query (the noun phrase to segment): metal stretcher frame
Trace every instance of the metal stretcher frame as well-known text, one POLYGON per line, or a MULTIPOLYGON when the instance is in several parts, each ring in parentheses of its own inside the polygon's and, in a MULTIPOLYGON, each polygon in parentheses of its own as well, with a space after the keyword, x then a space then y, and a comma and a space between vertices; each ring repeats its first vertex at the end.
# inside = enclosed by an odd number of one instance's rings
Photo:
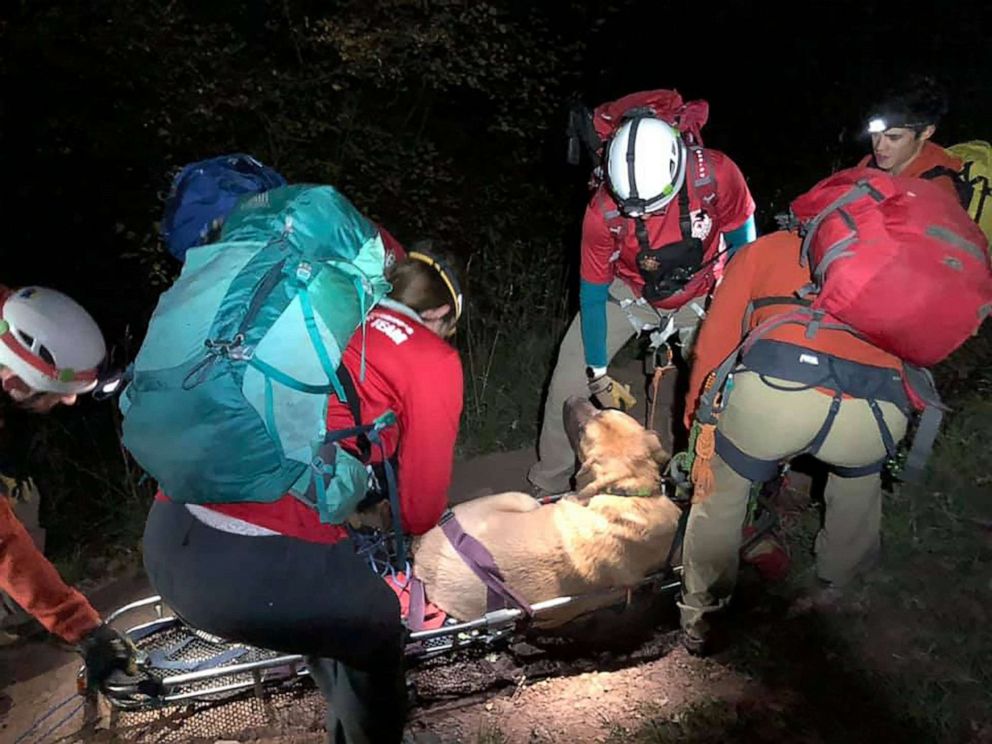
MULTIPOLYGON (((194 701, 213 701, 251 690, 261 698, 268 687, 290 684, 308 674, 303 655, 277 653, 223 640, 189 627, 180 618, 165 614, 165 604, 160 596, 150 596, 119 608, 106 618, 107 622, 119 625, 135 613, 152 608, 158 617, 154 620, 123 628, 139 649, 139 675, 135 677, 116 675, 106 682, 101 691, 113 707, 125 710, 147 710, 194 701), (207 660, 208 667, 175 673, 150 663, 149 642, 158 640, 170 633, 173 641, 171 650, 193 644, 216 647, 214 658, 227 653, 229 658, 216 665, 207 660), (242 663, 236 659, 247 655, 260 657, 242 663), (244 652, 233 657, 229 652, 236 649, 244 652)), ((440 628, 407 633, 407 662, 416 663, 465 649, 492 646, 521 630, 524 612, 516 607, 492 611, 474 620, 450 622, 440 628)), ((571 604, 600 597, 616 596, 616 604, 623 602, 630 591, 651 588, 664 594, 676 592, 680 585, 681 566, 646 578, 629 590, 611 589, 575 596, 558 597, 533 604, 533 619, 571 604)))
MULTIPOLYGON (((116 673, 100 689, 112 707, 122 710, 145 711, 173 705, 201 701, 219 701, 251 690, 261 699, 267 689, 293 684, 308 673, 303 655, 279 653, 225 640, 188 626, 179 617, 164 614, 165 602, 160 596, 152 596, 123 606, 107 616, 106 622, 119 624, 128 617, 149 608, 154 610, 156 619, 123 628, 139 650, 139 675, 133 678, 116 673), (201 658, 209 650, 207 657, 188 661, 176 660, 171 657, 191 647, 201 658), (253 657, 246 661, 238 661, 244 656, 253 657)), ((523 610, 516 608, 493 610, 478 618, 465 621, 451 620, 437 629, 407 632, 406 655, 408 663, 413 664, 471 648, 490 647, 525 629, 527 623, 574 603, 599 598, 615 597, 615 601, 603 603, 602 608, 628 601, 631 592, 651 588, 662 594, 673 594, 680 589, 682 565, 668 567, 628 588, 612 588, 575 596, 559 597, 532 604, 533 616, 528 620, 523 610)), ((774 509, 765 496, 756 492, 755 497, 762 513, 753 524, 755 531, 742 547, 746 548, 776 527, 778 519, 774 509)), ((684 530, 686 519, 681 519, 680 533, 684 530)), ((86 675, 82 667, 80 679, 86 675)))

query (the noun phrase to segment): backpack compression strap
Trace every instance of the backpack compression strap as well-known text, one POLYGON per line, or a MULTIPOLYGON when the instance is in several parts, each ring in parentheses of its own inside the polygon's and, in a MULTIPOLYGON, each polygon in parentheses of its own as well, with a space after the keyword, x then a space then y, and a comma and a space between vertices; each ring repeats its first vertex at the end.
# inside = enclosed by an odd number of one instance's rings
MULTIPOLYGON (((714 380, 712 386, 701 395, 696 417, 701 424, 716 426, 718 416, 726 402, 725 398, 721 399, 729 377, 739 363, 743 354, 771 329, 788 324, 807 325, 807 338, 815 327, 843 330, 858 336, 855 330, 843 324, 824 323, 806 308, 800 307, 796 311, 768 320, 746 334, 740 343, 712 374, 714 380)), ((941 401, 931 374, 926 370, 906 364, 903 371, 903 377, 908 388, 912 390, 924 406, 907 458, 902 477, 905 482, 916 482, 921 478, 936 439, 946 406, 941 401)), ((768 298, 767 305, 776 304, 787 298, 768 298)))

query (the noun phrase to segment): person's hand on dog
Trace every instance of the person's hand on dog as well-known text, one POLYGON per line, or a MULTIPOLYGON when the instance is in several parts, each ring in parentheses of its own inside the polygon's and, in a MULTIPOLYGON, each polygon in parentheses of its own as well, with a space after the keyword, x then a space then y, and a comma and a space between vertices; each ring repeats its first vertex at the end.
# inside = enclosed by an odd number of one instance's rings
POLYGON ((380 500, 365 508, 358 510, 348 517, 348 522, 354 529, 371 528, 383 532, 388 531, 391 527, 391 511, 388 500, 380 500))
POLYGON ((629 386, 623 384, 604 374, 590 380, 588 384, 591 397, 601 408, 615 408, 623 411, 630 410, 636 403, 636 399, 632 394, 629 386))

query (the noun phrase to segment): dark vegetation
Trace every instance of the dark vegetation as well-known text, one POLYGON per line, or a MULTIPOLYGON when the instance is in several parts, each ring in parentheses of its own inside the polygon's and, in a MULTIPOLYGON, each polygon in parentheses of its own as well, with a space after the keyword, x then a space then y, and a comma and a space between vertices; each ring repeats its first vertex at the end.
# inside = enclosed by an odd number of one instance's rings
MULTIPOLYGON (((156 223, 172 171, 186 162, 224 152, 250 152, 296 181, 331 182, 406 243, 426 236, 463 255, 468 265, 470 303, 464 332, 459 335, 467 375, 462 455, 525 445, 535 440, 541 390, 553 363, 555 346, 573 310, 578 241, 588 164, 573 170, 564 164, 566 107, 576 97, 592 104, 639 89, 676 86, 685 97, 711 101, 705 143, 729 153, 745 172, 759 207, 759 230, 773 230, 773 214, 830 170, 855 162, 868 145, 856 136, 866 109, 881 88, 912 69, 936 74, 950 90, 952 111, 936 137, 942 143, 990 136, 992 70, 986 55, 989 9, 978 0, 962 0, 927 15, 911 6, 847 1, 796 4, 738 1, 707 5, 625 0, 604 3, 434 0, 88 0, 76 3, 19 0, 0 11, 3 219, 0 279, 7 284, 43 283, 68 291, 98 317, 120 363, 134 355, 158 294, 178 268, 157 242, 156 223)), ((898 572, 901 596, 913 597, 953 575, 982 613, 966 617, 984 646, 975 646, 960 613, 933 611, 942 621, 924 629, 932 656, 947 645, 946 657, 981 670, 927 689, 923 704, 945 711, 946 698, 989 689, 989 548, 980 523, 989 524, 992 341, 987 323, 983 333, 936 372, 955 409, 926 488, 895 494, 888 504, 890 561, 946 566, 943 573, 898 572)), ((115 407, 88 401, 39 421, 6 412, 7 457, 41 485, 50 550, 71 573, 88 569, 84 556, 134 553, 152 486, 119 448, 115 407)), ((962 731, 958 720, 935 724, 940 738, 962 731)), ((739 715, 726 726, 747 724, 739 715)))

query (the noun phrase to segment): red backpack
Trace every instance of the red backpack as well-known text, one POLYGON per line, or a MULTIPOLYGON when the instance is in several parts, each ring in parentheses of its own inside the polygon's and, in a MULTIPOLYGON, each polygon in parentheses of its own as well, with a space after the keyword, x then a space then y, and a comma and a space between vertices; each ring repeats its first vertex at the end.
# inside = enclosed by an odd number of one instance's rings
POLYGON ((813 282, 803 294, 812 301, 808 309, 796 311, 810 325, 808 336, 815 334, 817 327, 842 327, 914 366, 929 367, 943 360, 975 333, 992 308, 992 274, 985 236, 951 193, 929 181, 896 176, 875 169, 852 168, 827 177, 791 204, 791 214, 803 236, 802 256, 812 272, 813 282))
POLYGON ((950 191, 923 179, 892 176, 877 169, 853 168, 830 175, 792 203, 790 213, 778 220, 783 228, 798 229, 803 238, 801 260, 811 268, 812 282, 794 298, 766 298, 774 303, 797 304, 799 309, 774 317, 754 328, 713 374, 713 384, 701 397, 696 419, 713 427, 722 404, 718 401, 729 375, 745 353, 771 329, 791 322, 805 325, 810 338, 821 328, 846 330, 905 361, 902 377, 910 403, 922 413, 901 477, 908 482, 920 478, 936 437, 944 408, 927 367, 942 361, 974 334, 992 308, 992 273, 984 235, 950 191))
POLYGON ((569 140, 568 163, 578 165, 580 144, 585 146, 592 160, 599 166, 605 144, 624 121, 636 116, 651 115, 661 119, 675 127, 684 135, 687 145, 702 147, 701 128, 707 123, 709 106, 706 101, 698 100, 685 103, 676 90, 659 89, 633 93, 600 105, 592 111, 579 104, 570 110, 568 132, 569 140))

